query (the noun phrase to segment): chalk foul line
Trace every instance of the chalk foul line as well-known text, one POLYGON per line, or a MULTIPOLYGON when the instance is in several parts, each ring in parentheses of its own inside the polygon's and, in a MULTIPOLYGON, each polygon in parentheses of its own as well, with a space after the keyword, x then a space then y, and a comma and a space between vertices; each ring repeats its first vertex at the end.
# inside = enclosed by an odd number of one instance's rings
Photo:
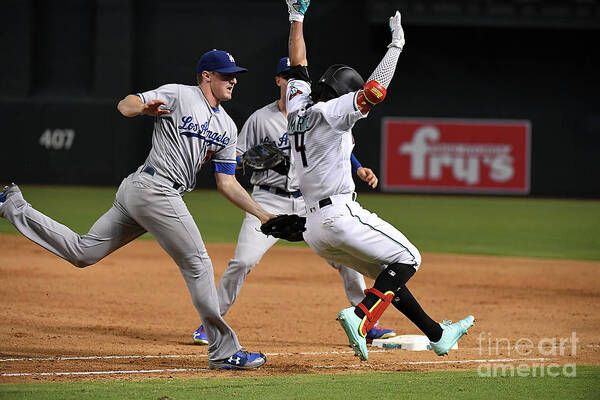
MULTIPOLYGON (((168 373, 209 371, 209 368, 177 368, 177 369, 125 370, 91 371, 38 372, 8 373, 0 374, 1 377, 47 376, 70 376, 93 375, 137 374, 168 373)), ((503 359, 483 359, 461 360, 423 361, 396 362, 397 365, 421 365, 452 364, 475 363, 502 363, 520 361, 548 361, 553 359, 545 358, 507 358, 503 359)), ((349 368, 370 367, 370 364, 352 364, 348 365, 328 365, 312 366, 316 369, 334 369, 349 368)), ((322 352, 328 354, 352 353, 354 352, 322 352)), ((288 353, 270 353, 271 356, 283 355, 288 353)), ((132 356, 128 358, 142 357, 144 356, 132 356)), ((318 351, 316 354, 323 354, 318 351)), ((154 359, 160 356, 153 356, 154 359)), ((310 354, 315 354, 315 352, 311 352, 310 354)), ((105 358, 106 356, 97 358, 105 358)), ((125 356, 117 356, 123 358, 125 356)))
MULTIPOLYGON (((394 364, 399 365, 428 365, 451 364, 476 363, 501 363, 521 361, 549 361, 554 359, 548 358, 506 358, 504 359, 483 359, 461 360, 452 360, 430 361, 418 361, 394 362, 394 364)), ((318 366, 313 366, 313 368, 340 368, 363 367, 368 366, 368 364, 354 364, 352 365, 340 365, 318 366)))

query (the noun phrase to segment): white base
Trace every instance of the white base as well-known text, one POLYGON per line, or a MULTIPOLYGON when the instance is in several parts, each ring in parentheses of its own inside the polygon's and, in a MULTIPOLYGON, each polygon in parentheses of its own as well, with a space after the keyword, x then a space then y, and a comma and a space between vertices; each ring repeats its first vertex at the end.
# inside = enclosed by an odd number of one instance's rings
MULTIPOLYGON (((395 337, 386 339, 375 339, 371 345, 373 347, 397 349, 416 351, 430 350, 431 348, 429 339, 423 335, 399 335, 395 337)), ((459 348, 457 342, 451 349, 455 350, 459 348)))

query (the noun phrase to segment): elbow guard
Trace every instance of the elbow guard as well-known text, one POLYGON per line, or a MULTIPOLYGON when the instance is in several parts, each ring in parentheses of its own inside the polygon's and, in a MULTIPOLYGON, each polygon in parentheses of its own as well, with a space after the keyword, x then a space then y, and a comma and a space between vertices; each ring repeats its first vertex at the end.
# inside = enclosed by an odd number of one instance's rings
POLYGON ((385 87, 381 85, 378 81, 374 80, 370 80, 365 84, 363 89, 359 91, 356 100, 358 109, 364 114, 368 113, 373 106, 381 102, 385 99, 386 95, 386 91, 385 87))

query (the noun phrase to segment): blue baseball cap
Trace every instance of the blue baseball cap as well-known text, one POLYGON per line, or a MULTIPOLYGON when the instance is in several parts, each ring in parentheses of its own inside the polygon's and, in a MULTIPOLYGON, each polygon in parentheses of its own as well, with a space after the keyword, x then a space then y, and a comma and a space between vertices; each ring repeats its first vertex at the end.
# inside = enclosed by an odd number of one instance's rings
POLYGON ((198 62, 197 69, 197 73, 201 73, 203 71, 214 71, 222 73, 231 73, 246 72, 248 69, 237 66, 233 57, 229 52, 214 49, 207 52, 202 55, 198 62))
POLYGON ((288 57, 282 57, 278 62, 276 71, 276 75, 278 75, 283 72, 291 70, 290 69, 290 61, 288 57))

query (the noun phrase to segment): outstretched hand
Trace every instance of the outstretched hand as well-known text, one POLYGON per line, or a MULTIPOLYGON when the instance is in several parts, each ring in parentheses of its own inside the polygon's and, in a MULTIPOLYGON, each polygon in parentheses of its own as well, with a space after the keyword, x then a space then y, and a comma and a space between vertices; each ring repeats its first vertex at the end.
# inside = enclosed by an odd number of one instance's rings
POLYGON ((396 47, 402 49, 405 43, 404 32, 401 23, 401 15, 399 11, 397 11, 393 16, 389 18, 389 25, 392 35, 392 40, 388 47, 396 47))
POLYGON ((370 168, 363 167, 359 167, 356 172, 359 178, 373 188, 377 186, 378 182, 378 178, 377 177, 370 168))
POLYGON ((162 107, 160 106, 167 104, 163 101, 159 100, 153 100, 151 101, 143 104, 142 112, 140 113, 147 115, 156 116, 165 115, 163 114, 168 114, 171 112, 168 110, 159 108, 162 107))

